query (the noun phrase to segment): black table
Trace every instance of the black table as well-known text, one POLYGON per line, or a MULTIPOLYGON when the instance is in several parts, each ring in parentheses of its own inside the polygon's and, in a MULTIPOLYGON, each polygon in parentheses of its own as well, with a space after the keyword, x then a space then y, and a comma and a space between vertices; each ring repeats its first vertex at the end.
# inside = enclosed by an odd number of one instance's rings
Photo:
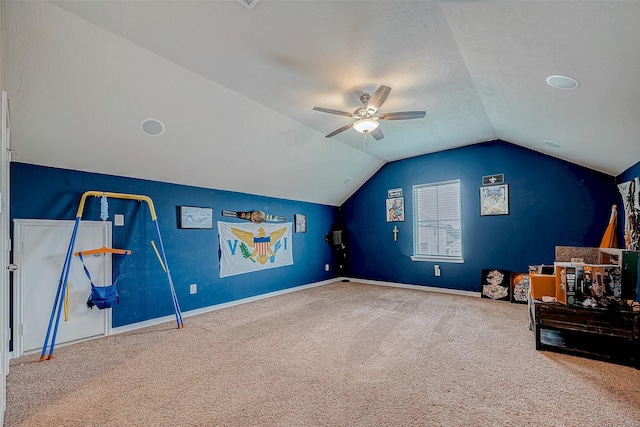
POLYGON ((536 350, 552 350, 573 353, 580 355, 624 363, 633 363, 636 368, 640 368, 640 313, 621 307, 589 307, 565 305, 558 303, 547 303, 537 300, 530 300, 531 326, 535 333, 536 350))

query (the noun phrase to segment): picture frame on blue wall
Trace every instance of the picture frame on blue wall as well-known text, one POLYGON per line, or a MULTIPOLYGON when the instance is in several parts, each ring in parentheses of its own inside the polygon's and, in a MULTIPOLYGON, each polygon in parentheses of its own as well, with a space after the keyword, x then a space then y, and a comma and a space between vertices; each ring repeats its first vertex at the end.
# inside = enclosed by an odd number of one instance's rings
POLYGON ((307 231, 307 215, 303 214, 294 214, 295 232, 296 233, 306 233, 307 231))
POLYGON ((179 228, 184 229, 213 229, 213 208, 186 206, 179 206, 179 228))
POLYGON ((501 185, 496 185, 480 187, 480 216, 505 215, 509 215, 509 188, 508 184, 499 184, 501 185))
POLYGON ((394 198, 386 198, 386 214, 387 222, 403 222, 405 219, 404 212, 404 197, 398 197, 394 198))
POLYGON ((483 186, 488 185, 495 185, 504 183, 504 174, 496 174, 492 175, 482 176, 482 184, 483 186))

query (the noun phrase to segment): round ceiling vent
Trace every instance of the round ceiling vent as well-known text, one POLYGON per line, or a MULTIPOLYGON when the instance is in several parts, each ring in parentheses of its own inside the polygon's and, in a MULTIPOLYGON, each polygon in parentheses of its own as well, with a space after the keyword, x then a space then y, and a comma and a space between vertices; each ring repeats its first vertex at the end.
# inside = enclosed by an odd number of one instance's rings
POLYGON ((580 86, 578 81, 570 77, 558 75, 552 75, 554 76, 549 76, 546 80, 549 85, 553 87, 558 89, 569 90, 575 89, 580 86))
POLYGON ((163 133, 165 129, 164 124, 160 121, 156 119, 147 119, 142 122, 141 127, 142 131, 146 134, 152 136, 157 136, 163 133))
POLYGON ((344 183, 342 184, 348 184, 352 179, 352 178, 348 176, 344 178, 342 182, 344 183))

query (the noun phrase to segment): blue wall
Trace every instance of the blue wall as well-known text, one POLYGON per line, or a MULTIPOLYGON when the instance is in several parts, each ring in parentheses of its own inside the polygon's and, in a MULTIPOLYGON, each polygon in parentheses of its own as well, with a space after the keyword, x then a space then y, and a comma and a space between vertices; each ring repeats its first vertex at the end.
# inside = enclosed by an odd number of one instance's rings
MULTIPOLYGON (((71 220, 75 218, 81 195, 86 191, 93 190, 145 195, 153 200, 177 296, 183 312, 332 278, 334 269, 326 273, 323 265, 334 262, 331 248, 324 239, 336 219, 337 207, 202 188, 38 166, 20 163, 11 163, 11 219, 22 218, 71 220), (283 215, 292 223, 294 213, 307 214, 308 233, 292 233, 294 265, 220 279, 219 274, 217 228, 204 230, 178 229, 177 209, 180 205, 210 207, 214 209, 214 223, 220 220, 232 222, 241 220, 221 217, 221 209, 244 211, 261 210, 268 214, 283 215), (198 284, 198 293, 189 295, 189 286, 192 282, 198 284)), ((131 249, 132 253, 127 259, 119 282, 120 302, 113 310, 113 326, 115 327, 173 314, 173 306, 166 275, 161 268, 150 241, 157 239, 147 204, 134 201, 109 199, 110 220, 115 213, 125 214, 125 227, 113 227, 113 247, 131 249)), ((100 207, 99 198, 89 198, 83 216, 83 220, 100 220, 100 207)))
POLYGON ((628 169, 619 175, 616 179, 617 183, 621 183, 629 181, 635 179, 635 178, 640 176, 640 161, 633 166, 628 169))
POLYGON ((464 290, 479 291, 481 286, 481 270, 487 268, 526 272, 529 264, 553 264, 556 245, 577 246, 598 246, 609 220, 611 205, 619 201, 614 177, 597 172, 501 141, 493 141, 461 148, 389 163, 384 166, 340 208, 340 220, 349 232, 349 273, 351 277, 464 290), (461 179, 461 196, 464 263, 414 262, 410 258, 413 252, 412 185, 461 179), (510 215, 480 217, 479 192, 482 176, 503 173, 510 193, 510 215), (402 188, 405 199, 405 222, 386 223, 385 201, 388 189, 402 188), (393 241, 392 229, 396 224, 400 231, 397 242, 393 241), (441 266, 441 277, 434 277, 434 263, 441 266))
MULTIPOLYGON (((342 224, 348 231, 348 273, 350 277, 466 290, 479 291, 481 269, 492 268, 526 271, 528 264, 553 263, 555 245, 597 246, 608 222, 611 205, 620 201, 615 178, 501 141, 494 141, 386 164, 339 209, 334 207, 225 191, 15 163, 11 165, 11 218, 74 219, 82 192, 94 190, 147 195, 153 200, 181 309, 186 311, 333 278, 335 269, 325 273, 323 264, 334 263, 333 254, 324 237, 335 224, 342 224), (220 279, 219 272, 217 230, 184 230, 177 227, 177 209, 179 205, 214 207, 214 221, 234 219, 221 218, 221 210, 261 210, 269 214, 284 215, 292 222, 294 212, 308 215, 308 233, 293 233, 294 265, 220 279), (412 185, 453 179, 461 179, 462 199, 464 264, 436 262, 441 266, 442 277, 434 277, 434 262, 414 262, 410 260, 413 249, 412 185), (479 190, 482 176, 503 173, 510 188, 510 215, 479 217, 479 190), (386 223, 385 201, 388 189, 403 188, 405 200, 405 222, 386 223), (189 295, 190 283, 198 283, 198 294, 189 295), (397 242, 393 241, 392 229, 396 225, 400 231, 397 242)), ((113 227, 113 247, 132 249, 119 282, 121 302, 113 311, 113 327, 121 326, 172 314, 173 310, 166 277, 150 244, 150 240, 157 240, 146 203, 110 199, 110 214, 125 214, 125 227, 113 227)), ((92 197, 88 202, 82 219, 99 220, 99 200, 92 197)), ((640 175, 640 162, 618 177, 619 182, 640 175)))

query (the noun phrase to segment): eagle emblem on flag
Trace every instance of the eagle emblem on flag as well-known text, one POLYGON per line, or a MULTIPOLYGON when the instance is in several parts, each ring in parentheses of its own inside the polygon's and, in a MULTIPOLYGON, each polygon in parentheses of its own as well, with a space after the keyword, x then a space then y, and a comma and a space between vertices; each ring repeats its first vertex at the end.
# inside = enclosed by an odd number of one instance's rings
POLYGON ((272 232, 267 235, 264 228, 260 227, 255 235, 253 233, 232 227, 230 231, 237 237, 248 247, 254 249, 251 253, 247 248, 243 249, 241 245, 241 250, 245 258, 255 261, 263 265, 271 259, 273 263, 275 254, 281 245, 280 240, 287 231, 286 227, 281 228, 272 232))

